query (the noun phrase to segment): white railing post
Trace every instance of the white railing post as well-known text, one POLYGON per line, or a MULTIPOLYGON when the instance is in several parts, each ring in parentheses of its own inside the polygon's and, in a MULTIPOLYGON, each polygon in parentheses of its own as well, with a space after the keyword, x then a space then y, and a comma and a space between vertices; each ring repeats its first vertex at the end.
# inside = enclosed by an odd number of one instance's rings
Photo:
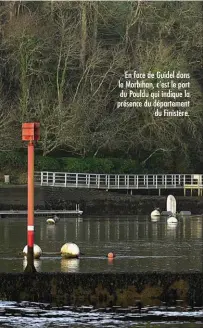
POLYGON ((52 183, 54 187, 55 184, 55 173, 53 173, 52 178, 52 183))
POLYGON ((108 189, 110 189, 110 175, 108 175, 108 189))
POLYGON ((97 184, 98 182, 98 190, 100 187, 100 173, 98 176, 97 184))
POLYGON ((146 177, 146 185, 148 189, 148 174, 146 177))
POLYGON ((43 172, 41 172, 41 179, 40 184, 42 187, 43 183, 43 172))
POLYGON ((156 177, 156 190, 158 188, 157 181, 157 174, 156 177))
POLYGON ((78 186, 78 173, 76 173, 76 189, 78 186))
POLYGON ((88 188, 90 188, 90 174, 88 174, 88 188))
POLYGON ((127 187, 129 190, 129 175, 127 175, 127 187))
POLYGON ((66 188, 67 185, 67 173, 65 173, 65 179, 64 184, 66 188))
POLYGON ((109 176, 105 175, 105 185, 106 187, 108 183, 108 179, 107 181, 108 177, 109 176))
POLYGON ((117 184, 119 190, 120 188, 120 179, 118 178, 120 178, 118 174, 117 179, 117 184))

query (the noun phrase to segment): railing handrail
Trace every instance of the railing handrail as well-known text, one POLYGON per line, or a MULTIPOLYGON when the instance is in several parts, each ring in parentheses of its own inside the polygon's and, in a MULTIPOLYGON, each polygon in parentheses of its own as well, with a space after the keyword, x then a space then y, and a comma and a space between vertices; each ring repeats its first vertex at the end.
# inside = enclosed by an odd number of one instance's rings
POLYGON ((150 173, 146 174, 142 173, 143 174, 131 173, 119 173, 121 174, 113 173, 97 173, 79 172, 67 172, 49 171, 35 171, 35 173, 47 173, 66 174, 70 174, 77 175, 75 174, 93 175, 112 175, 117 176, 124 175, 128 176, 126 175, 145 176, 150 176, 148 175, 157 176, 164 176, 169 175, 184 176, 188 175, 191 176, 198 175, 202 175, 203 177, 203 173, 150 173))
POLYGON ((126 189, 130 190, 135 189, 185 189, 191 187, 191 189, 203 189, 203 185, 202 182, 203 178, 203 174, 134 174, 124 174, 84 173, 62 172, 58 172, 44 171, 38 172, 38 170, 35 174, 35 184, 39 184, 42 186, 71 187, 78 188, 111 189, 126 189))

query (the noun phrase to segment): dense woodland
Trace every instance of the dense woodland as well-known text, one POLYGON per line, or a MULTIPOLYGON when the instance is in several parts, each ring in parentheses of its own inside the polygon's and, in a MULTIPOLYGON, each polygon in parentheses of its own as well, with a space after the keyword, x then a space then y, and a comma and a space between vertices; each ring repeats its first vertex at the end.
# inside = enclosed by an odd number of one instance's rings
POLYGON ((39 121, 41 125, 41 139, 37 146, 39 154, 52 157, 65 156, 84 158, 117 158, 135 160, 144 171, 182 173, 195 171, 203 174, 203 9, 203 2, 173 1, 160 2, 142 1, 125 2, 119 1, 82 1, 58 2, 6 1, 0 3, 0 94, 0 158, 25 148, 21 140, 21 123, 28 121, 39 121), (190 116, 182 118, 170 117, 164 118, 155 118, 151 109, 117 109, 116 105, 119 95, 118 80, 125 70, 148 71, 159 71, 178 70, 191 73, 191 99, 190 116))

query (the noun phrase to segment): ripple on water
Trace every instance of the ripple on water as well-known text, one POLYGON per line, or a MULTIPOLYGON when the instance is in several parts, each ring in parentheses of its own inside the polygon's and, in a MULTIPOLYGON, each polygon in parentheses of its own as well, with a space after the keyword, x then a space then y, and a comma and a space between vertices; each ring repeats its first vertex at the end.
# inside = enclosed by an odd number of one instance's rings
POLYGON ((0 302, 0 328, 25 328, 32 328, 36 327, 41 328, 48 328, 65 327, 80 328, 84 327, 91 328, 97 327, 114 328, 118 327, 121 328, 129 327, 144 328, 147 324, 149 328, 161 328, 165 327, 170 328, 179 328, 177 327, 192 328, 203 327, 203 309, 199 308, 194 310, 188 309, 183 311, 181 308, 155 308, 153 307, 144 309, 140 314, 137 308, 132 308, 124 309, 120 307, 116 307, 112 309, 95 309, 91 307, 84 306, 79 308, 69 307, 55 308, 50 306, 50 304, 40 303, 23 302, 19 303, 15 302, 0 302))

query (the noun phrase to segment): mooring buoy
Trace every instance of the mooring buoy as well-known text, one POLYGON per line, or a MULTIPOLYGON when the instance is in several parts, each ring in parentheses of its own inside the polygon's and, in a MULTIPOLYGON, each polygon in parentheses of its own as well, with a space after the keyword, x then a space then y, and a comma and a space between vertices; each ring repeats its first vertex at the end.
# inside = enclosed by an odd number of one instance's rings
POLYGON ((178 222, 177 218, 173 216, 171 216, 167 219, 167 223, 170 224, 177 224, 178 222))
POLYGON ((64 244, 61 248, 61 256, 65 258, 78 258, 80 254, 80 250, 78 246, 74 243, 68 243, 64 244))
POLYGON ((47 224, 49 224, 53 225, 57 222, 52 218, 48 218, 46 221, 47 224))
MULTIPOLYGON (((34 259, 39 259, 42 254, 42 250, 41 249, 38 245, 34 244, 33 251, 34 259)), ((26 245, 23 250, 23 254, 26 258, 27 256, 27 254, 28 250, 27 245, 26 245)))
POLYGON ((60 218, 56 215, 55 214, 53 218, 48 218, 46 221, 47 224, 49 224, 53 225, 57 223, 59 220, 60 222, 60 218))
POLYGON ((151 213, 151 218, 154 219, 154 218, 157 219, 160 217, 160 209, 159 208, 155 208, 151 213))
POLYGON ((110 260, 111 259, 115 258, 115 256, 116 256, 114 252, 109 252, 107 256, 110 260))
POLYGON ((169 211, 172 213, 176 213, 176 200, 174 196, 172 195, 168 195, 166 205, 166 209, 169 213, 169 211))

